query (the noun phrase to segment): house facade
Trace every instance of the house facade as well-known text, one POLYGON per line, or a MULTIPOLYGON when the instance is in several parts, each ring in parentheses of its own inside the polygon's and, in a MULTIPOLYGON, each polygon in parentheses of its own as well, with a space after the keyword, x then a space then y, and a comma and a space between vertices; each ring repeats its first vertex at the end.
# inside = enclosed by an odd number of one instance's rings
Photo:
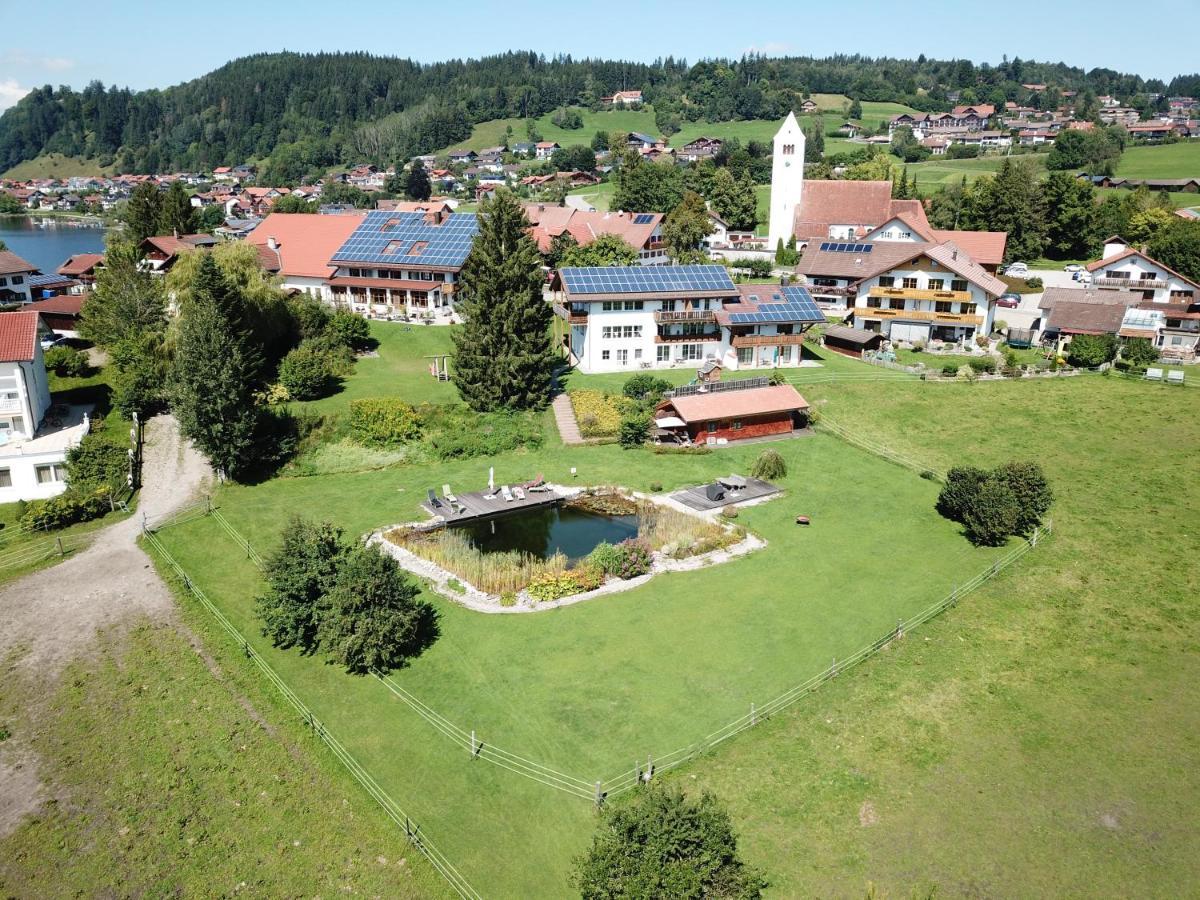
MULTIPOLYGON (((453 301, 459 275, 478 229, 475 214, 451 213, 440 207, 424 212, 371 211, 366 215, 328 261, 335 271, 327 280, 334 305, 370 315, 417 317, 448 322, 453 313, 453 301)), ((266 235, 261 227, 255 231, 266 235)))
POLYGON ((530 233, 544 254, 550 251, 554 238, 565 232, 571 235, 580 246, 585 246, 604 234, 616 235, 638 252, 638 265, 667 265, 670 260, 662 234, 663 213, 607 212, 581 210, 570 207, 545 204, 525 204, 524 209, 531 226, 530 233))
POLYGON ((0 251, 0 303, 28 303, 32 301, 30 279, 37 271, 35 266, 10 251, 0 251))
POLYGON ((789 434, 806 423, 809 404, 792 385, 769 385, 762 379, 753 378, 708 385, 681 387, 669 393, 655 409, 655 422, 659 432, 692 444, 721 444, 756 438, 777 437, 789 434))
POLYGON ((48 498, 66 490, 66 453, 83 439, 89 428, 88 409, 83 407, 53 408, 40 341, 47 330, 36 311, 19 311, 0 314, 0 503, 48 498))
POLYGON ((564 268, 557 273, 552 287, 556 294, 555 309, 565 355, 585 373, 697 366, 710 360, 730 369, 790 367, 799 364, 804 330, 825 319, 803 288, 760 285, 735 286, 723 266, 700 266, 564 268))
POLYGON ((1140 292, 1143 299, 1157 303, 1190 303, 1200 298, 1200 285, 1146 255, 1120 238, 1114 236, 1105 242, 1102 258, 1089 264, 1086 269, 1092 274, 1092 286, 1102 289, 1118 289, 1140 292))
POLYGON ((340 247, 344 245, 365 218, 365 213, 338 215, 325 215, 312 213, 281 214, 272 212, 244 240, 257 248, 263 268, 279 277, 284 288, 300 292, 329 303, 334 301, 330 280, 337 270, 329 261, 340 247))

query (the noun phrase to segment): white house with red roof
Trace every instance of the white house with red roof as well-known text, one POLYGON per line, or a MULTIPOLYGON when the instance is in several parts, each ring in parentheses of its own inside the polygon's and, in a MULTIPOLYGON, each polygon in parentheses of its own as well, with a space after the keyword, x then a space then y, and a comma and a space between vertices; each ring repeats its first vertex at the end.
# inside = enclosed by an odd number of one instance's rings
POLYGON ((0 503, 47 498, 60 493, 66 488, 66 451, 78 445, 88 431, 90 406, 55 407, 52 403, 40 340, 48 331, 37 311, 0 312, 0 503))
POLYGON ((612 95, 601 98, 602 102, 609 105, 622 107, 629 106, 640 106, 643 102, 642 90, 622 90, 616 92, 612 95))
POLYGON ((35 266, 17 255, 8 251, 0 251, 0 302, 9 303, 31 303, 30 279, 38 271, 35 266))
POLYGON ((283 287, 329 302, 333 300, 329 280, 337 270, 329 261, 364 220, 366 212, 357 214, 331 215, 304 213, 271 213, 245 239, 248 244, 257 247, 264 269, 279 276, 283 287))
POLYGON ((1130 245, 1122 238, 1114 236, 1105 241, 1102 258, 1087 265, 1087 271, 1092 273, 1092 286, 1102 289, 1111 288, 1140 292, 1145 300, 1157 303, 1191 303, 1200 298, 1200 285, 1148 256, 1144 251, 1130 245))

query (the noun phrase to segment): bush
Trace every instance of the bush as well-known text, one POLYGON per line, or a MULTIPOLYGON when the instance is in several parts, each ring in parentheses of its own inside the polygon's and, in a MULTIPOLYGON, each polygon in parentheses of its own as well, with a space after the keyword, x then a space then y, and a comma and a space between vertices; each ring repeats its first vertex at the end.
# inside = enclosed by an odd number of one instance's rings
POLYGON ((980 334, 975 335, 975 342, 978 347, 985 350, 990 344, 989 338, 986 335, 980 334))
POLYGON ((620 567, 624 555, 616 546, 606 542, 601 542, 594 547, 588 557, 588 562, 606 575, 616 575, 620 567))
POLYGON ((279 367, 279 383, 286 388, 291 399, 303 401, 314 399, 325 394, 329 387, 331 378, 331 362, 326 354, 305 343, 287 353, 279 367))
POLYGON ((946 363, 942 368, 942 376, 953 377, 957 376, 958 370, 957 364, 951 363, 946 363))
POLYGON ((57 345, 46 350, 44 354, 44 362, 47 369, 60 376, 69 377, 80 377, 85 375, 91 370, 86 355, 77 349, 64 345, 57 345))
POLYGON ((350 427, 354 439, 365 446, 386 447, 413 440, 420 435, 420 422, 412 406, 396 398, 368 398, 350 401, 350 427))
POLYGON ((530 597, 539 602, 543 602, 557 600, 580 592, 581 588, 578 582, 571 573, 546 572, 533 576, 527 588, 530 597))
POLYGON ((1025 286, 1031 289, 1039 289, 1043 288, 1043 280, 1037 276, 1033 276, 1025 279, 1025 286))
POLYGON ((618 437, 620 445, 626 449, 633 449, 644 445, 649 438, 651 418, 647 415, 642 413, 635 413, 622 417, 620 423, 618 437))
POLYGON ((999 333, 1005 332, 1009 326, 1007 322, 1003 320, 995 320, 993 324, 993 331, 999 333))
POLYGON ((999 467, 992 473, 992 477, 1006 484, 1018 503, 1019 513, 1014 533, 1026 536, 1030 535, 1035 527, 1040 524, 1053 502, 1053 492, 1040 465, 1034 462, 1010 462, 999 467))
POLYGON ((512 591, 505 591, 500 594, 499 599, 500 605, 503 607, 511 607, 516 605, 516 594, 512 591))
POLYGON ((629 579, 641 576, 650 572, 652 564, 652 551, 646 542, 636 539, 628 539, 615 546, 621 555, 620 563, 616 572, 616 576, 622 579, 629 579))
POLYGON ((98 492, 110 496, 121 492, 127 485, 130 466, 128 449, 111 442, 97 433, 86 435, 77 447, 68 450, 66 459, 67 479, 70 488, 87 492, 98 492))
POLYGON ((624 396, 634 400, 641 401, 651 396, 661 397, 663 393, 671 389, 672 385, 664 379, 645 373, 638 373, 627 379, 623 387, 624 396))
POLYGON ((30 502, 20 520, 20 526, 30 529, 46 531, 64 528, 70 525, 91 520, 100 517, 111 509, 108 490, 104 488, 83 489, 69 488, 66 492, 45 500, 30 502))
POLYGON ((579 586, 580 591, 590 591, 595 590, 602 586, 605 580, 605 572, 597 566, 585 564, 571 570, 571 574, 579 586))
POLYGON ((968 365, 974 372, 990 374, 994 373, 996 369, 995 361, 989 357, 973 357, 968 360, 968 365))
POLYGON ((1067 360, 1070 365, 1082 368, 1094 368, 1115 358, 1117 350, 1117 341, 1113 335, 1094 335, 1080 334, 1073 337, 1068 347, 1067 360))
POLYGON ((979 487, 987 478, 988 474, 985 470, 969 466, 951 468, 947 474, 946 481, 938 497, 936 508, 941 515, 953 521, 962 522, 965 511, 970 504, 979 487))
POLYGON ((355 351, 361 351, 367 349, 371 343, 369 325, 366 319, 354 313, 344 310, 338 310, 330 318, 323 332, 331 339, 355 351))
POLYGON ((976 545, 989 546, 1002 546, 1009 536, 1018 532, 1021 511, 1017 498, 1005 482, 997 478, 989 477, 978 488, 963 513, 962 523, 969 540, 976 545))
POLYGON ((630 406, 629 401, 621 397, 615 397, 602 391, 593 389, 572 390, 568 394, 583 437, 613 437, 618 434, 622 415, 630 406))
POLYGON ((721 512, 721 516, 726 519, 737 519, 739 512, 737 507, 731 504, 724 507, 721 512))
POLYGON ((435 457, 444 460, 491 456, 523 447, 537 448, 541 446, 544 439, 543 425, 537 413, 526 411, 475 413, 463 405, 446 406, 422 405, 417 411, 419 421, 435 457))
POLYGON ((652 481, 649 485, 649 490, 653 493, 657 493, 663 491, 663 486, 661 482, 657 481, 652 481))
POLYGON ((786 463, 782 456, 774 449, 767 449, 761 452, 753 464, 751 470, 752 477, 767 480, 780 479, 786 477, 787 471, 786 463))
POLYGON ((1120 350, 1121 356, 1131 367, 1144 368, 1157 362, 1159 358, 1159 350, 1153 346, 1150 340, 1143 338, 1127 339, 1120 350))

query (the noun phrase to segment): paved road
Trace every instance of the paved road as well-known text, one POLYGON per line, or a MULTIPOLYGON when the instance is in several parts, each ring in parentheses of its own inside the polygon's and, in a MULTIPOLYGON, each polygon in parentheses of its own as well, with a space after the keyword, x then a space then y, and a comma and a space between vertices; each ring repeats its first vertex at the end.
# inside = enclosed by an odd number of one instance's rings
MULTIPOLYGON (((1020 308, 1015 309, 997 308, 996 318, 1005 322, 1011 327, 1025 329, 1033 327, 1040 320, 1042 313, 1039 307, 1043 292, 1020 295, 1022 299, 1020 308)), ((1079 288, 1083 286, 1073 281, 1071 275, 1060 268, 1051 270, 1030 270, 1030 277, 1040 277, 1045 287, 1064 287, 1079 288)))

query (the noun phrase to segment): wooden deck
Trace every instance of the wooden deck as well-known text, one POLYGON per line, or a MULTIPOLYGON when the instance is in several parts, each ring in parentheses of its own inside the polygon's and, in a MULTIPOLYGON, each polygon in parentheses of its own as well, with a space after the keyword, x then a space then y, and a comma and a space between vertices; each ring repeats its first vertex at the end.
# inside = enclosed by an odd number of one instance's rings
POLYGON ((707 484, 689 488, 670 494, 671 498, 694 510, 707 511, 779 494, 781 490, 768 482, 753 478, 746 478, 746 487, 739 490, 726 489, 724 498, 717 501, 710 500, 706 494, 707 484))
POLYGON ((454 494, 457 503, 453 505, 442 496, 440 490, 435 491, 438 502, 436 506, 425 499, 420 506, 433 516, 442 518, 448 523, 462 523, 516 511, 553 505, 564 498, 553 489, 535 490, 524 490, 524 500, 515 497, 510 501, 505 500, 498 485, 494 495, 487 491, 454 494))

